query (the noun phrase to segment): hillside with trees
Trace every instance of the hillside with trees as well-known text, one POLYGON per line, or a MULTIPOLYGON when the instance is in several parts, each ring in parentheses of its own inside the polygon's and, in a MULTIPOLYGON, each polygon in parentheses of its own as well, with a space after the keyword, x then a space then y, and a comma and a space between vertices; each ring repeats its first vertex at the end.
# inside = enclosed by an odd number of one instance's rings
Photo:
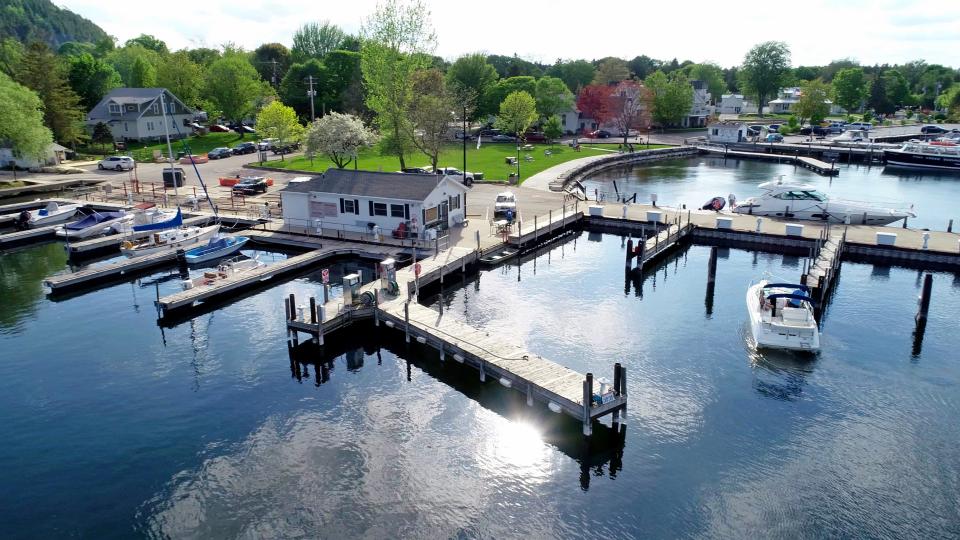
POLYGON ((0 9, 0 38, 12 37, 22 42, 41 41, 56 49, 68 42, 95 42, 109 37, 101 28, 89 20, 66 9, 58 7, 48 0, 5 0, 0 9))

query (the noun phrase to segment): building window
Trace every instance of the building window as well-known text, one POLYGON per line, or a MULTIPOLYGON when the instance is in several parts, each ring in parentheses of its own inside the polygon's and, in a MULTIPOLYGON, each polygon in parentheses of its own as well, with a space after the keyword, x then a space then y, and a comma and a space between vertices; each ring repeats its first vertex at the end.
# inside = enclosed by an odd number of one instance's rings
POLYGON ((154 130, 154 126, 153 122, 149 121, 146 124, 147 128, 147 131, 152 131, 154 130))
POLYGON ((128 130, 128 123, 126 122, 124 122, 124 131, 127 132, 128 130))
POLYGON ((159 114, 159 105, 158 103, 154 103, 152 106, 152 110, 154 114, 159 114))
POLYGON ((715 127, 712 131, 712 135, 717 136, 719 135, 719 130, 716 128, 715 127))
POLYGON ((121 113, 121 109, 120 105, 112 103, 110 104, 109 105, 109 112, 112 114, 119 114, 121 113))
POLYGON ((372 214, 370 215, 377 216, 388 216, 387 207, 387 203, 372 203, 372 214))
POLYGON ((458 194, 457 196, 449 198, 448 206, 449 210, 455 210, 460 208, 460 197, 458 194))
POLYGON ((566 114, 562 114, 561 117, 561 124, 564 126, 566 126, 567 116, 566 114))
POLYGON ((390 204, 390 217, 399 218, 405 218, 405 210, 404 205, 400 204, 390 204))
POLYGON ((359 207, 358 200, 354 199, 346 199, 340 198, 340 207, 341 213, 346 213, 359 214, 359 207))

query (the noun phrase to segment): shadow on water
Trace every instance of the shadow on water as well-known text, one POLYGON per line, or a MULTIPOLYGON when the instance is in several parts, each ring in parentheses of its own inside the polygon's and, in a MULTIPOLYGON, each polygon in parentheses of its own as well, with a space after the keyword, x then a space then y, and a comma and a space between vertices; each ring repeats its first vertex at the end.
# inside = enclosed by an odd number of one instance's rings
POLYGON ((471 367, 449 360, 441 362, 437 351, 425 345, 406 343, 401 333, 383 327, 378 329, 371 323, 360 323, 327 336, 323 348, 312 339, 289 348, 291 377, 301 383, 313 383, 317 388, 328 382, 338 368, 338 358, 343 357, 343 366, 349 371, 362 370, 366 357, 375 357, 379 366, 383 363, 384 350, 406 364, 406 379, 411 381, 414 368, 447 385, 485 408, 513 421, 525 422, 537 426, 543 440, 580 464, 580 488, 588 491, 591 477, 606 474, 612 479, 622 470, 626 426, 594 423, 592 437, 583 437, 581 423, 565 415, 552 413, 539 402, 530 408, 520 393, 502 386, 495 381, 480 382, 476 371, 471 367))

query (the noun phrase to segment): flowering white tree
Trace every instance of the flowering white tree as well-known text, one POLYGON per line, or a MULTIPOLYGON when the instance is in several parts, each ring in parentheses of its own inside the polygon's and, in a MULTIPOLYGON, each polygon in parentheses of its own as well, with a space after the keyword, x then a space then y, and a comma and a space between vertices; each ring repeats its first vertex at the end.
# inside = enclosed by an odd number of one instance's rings
POLYGON ((308 129, 307 134, 305 153, 306 157, 311 160, 319 153, 328 156, 338 168, 345 168, 357 155, 361 149, 369 147, 376 143, 377 139, 376 134, 367 128, 360 119, 352 115, 331 112, 313 122, 308 129))

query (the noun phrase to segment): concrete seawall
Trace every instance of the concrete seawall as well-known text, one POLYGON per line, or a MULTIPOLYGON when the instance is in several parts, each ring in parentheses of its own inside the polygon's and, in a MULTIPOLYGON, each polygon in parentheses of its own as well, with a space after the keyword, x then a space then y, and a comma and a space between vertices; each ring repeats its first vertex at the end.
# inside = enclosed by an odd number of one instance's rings
POLYGON ((659 160, 694 156, 698 154, 698 149, 694 147, 675 147, 650 150, 643 150, 631 153, 617 154, 601 157, 561 172, 549 182, 549 190, 554 191, 564 191, 567 186, 573 182, 582 180, 593 174, 618 167, 659 160))

